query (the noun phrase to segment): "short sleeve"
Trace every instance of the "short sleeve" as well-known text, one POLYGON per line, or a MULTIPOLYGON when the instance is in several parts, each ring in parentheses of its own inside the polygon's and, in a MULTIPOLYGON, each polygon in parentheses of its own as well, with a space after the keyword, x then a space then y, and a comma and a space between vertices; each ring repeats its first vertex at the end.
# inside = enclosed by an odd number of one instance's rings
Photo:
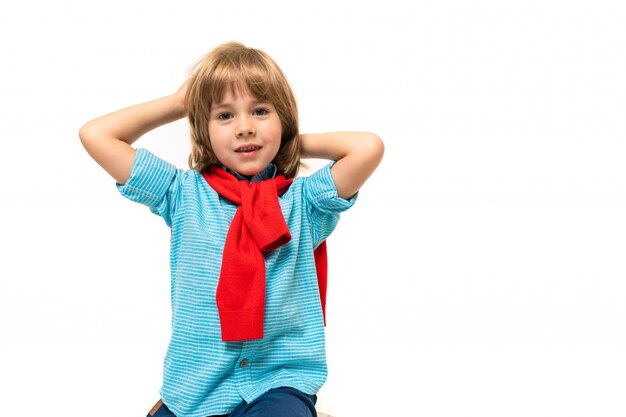
POLYGON ((345 211, 352 207, 357 199, 358 193, 353 196, 349 199, 344 199, 339 196, 330 170, 335 162, 331 162, 310 176, 305 178, 303 184, 303 189, 304 197, 309 207, 308 212, 312 226, 312 233, 315 247, 329 236, 336 226, 340 217, 340 213, 345 211))
POLYGON ((173 165, 159 158, 147 150, 141 148, 137 150, 130 177, 124 185, 116 183, 116 187, 122 195, 130 200, 146 206, 154 213, 162 217, 170 227, 176 209, 180 186, 180 178, 185 171, 177 168, 173 165))

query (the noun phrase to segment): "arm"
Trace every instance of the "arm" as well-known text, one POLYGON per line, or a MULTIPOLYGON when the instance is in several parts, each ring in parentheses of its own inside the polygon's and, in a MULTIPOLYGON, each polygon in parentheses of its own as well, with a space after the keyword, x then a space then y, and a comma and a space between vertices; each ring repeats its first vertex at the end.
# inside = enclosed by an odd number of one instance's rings
POLYGON ((187 82, 175 94, 144 103, 125 108, 90 121, 81 127, 79 133, 82 144, 93 159, 100 165, 119 183, 123 184, 129 179, 134 161, 136 151, 130 145, 147 132, 165 124, 178 120, 186 115, 184 103, 187 82))
POLYGON ((331 170, 333 178, 338 194, 341 198, 348 199, 354 195, 374 171, 380 162, 384 152, 384 146, 382 140, 374 134, 365 132, 336 132, 332 133, 312 134, 300 135, 302 146, 302 158, 322 158, 336 161, 331 170))

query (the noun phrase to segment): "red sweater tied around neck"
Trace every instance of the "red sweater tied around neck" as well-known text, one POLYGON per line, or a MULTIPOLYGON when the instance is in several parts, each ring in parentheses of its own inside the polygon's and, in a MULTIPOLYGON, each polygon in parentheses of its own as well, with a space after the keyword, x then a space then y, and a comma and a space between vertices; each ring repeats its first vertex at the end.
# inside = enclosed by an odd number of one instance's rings
MULTIPOLYGON (((237 179, 231 174, 220 168, 212 167, 208 173, 203 173, 203 177, 217 193, 238 206, 226 237, 219 280, 216 293, 216 298, 220 321, 223 341, 239 341, 263 338, 263 331, 266 284, 264 252, 269 252, 278 248, 290 241, 291 236, 280 207, 278 197, 287 191, 293 180, 281 176, 252 183, 237 179)), ((325 312, 326 284, 327 268, 326 245, 323 241, 315 251, 314 255, 323 312, 325 312)))

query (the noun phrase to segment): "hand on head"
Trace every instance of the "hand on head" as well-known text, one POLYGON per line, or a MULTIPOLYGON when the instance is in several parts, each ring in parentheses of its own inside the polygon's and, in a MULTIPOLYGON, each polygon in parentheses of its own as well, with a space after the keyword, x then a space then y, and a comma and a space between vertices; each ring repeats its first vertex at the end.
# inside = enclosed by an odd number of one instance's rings
POLYGON ((174 95, 177 99, 180 104, 182 110, 185 116, 188 112, 187 103, 187 93, 190 81, 188 78, 179 88, 175 94, 174 95))

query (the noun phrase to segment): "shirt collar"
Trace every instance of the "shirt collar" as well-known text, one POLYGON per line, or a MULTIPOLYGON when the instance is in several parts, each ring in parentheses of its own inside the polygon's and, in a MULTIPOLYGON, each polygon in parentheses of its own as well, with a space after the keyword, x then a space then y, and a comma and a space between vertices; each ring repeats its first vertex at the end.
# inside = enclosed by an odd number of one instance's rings
POLYGON ((233 170, 223 165, 221 168, 235 176, 239 180, 244 180, 250 182, 260 182, 264 180, 274 178, 277 173, 277 167, 273 163, 269 163, 263 170, 251 177, 244 176, 233 170))

